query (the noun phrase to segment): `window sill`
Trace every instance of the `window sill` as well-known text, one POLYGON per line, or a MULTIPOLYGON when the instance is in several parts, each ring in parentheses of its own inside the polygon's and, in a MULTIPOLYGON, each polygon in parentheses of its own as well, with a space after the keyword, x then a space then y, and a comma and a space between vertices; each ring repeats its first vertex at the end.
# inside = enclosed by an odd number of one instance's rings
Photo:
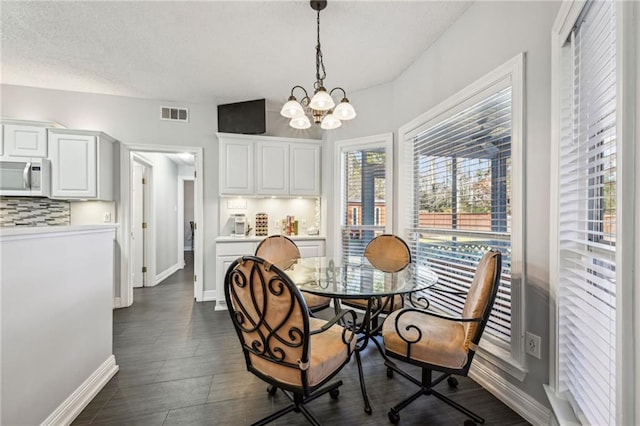
POLYGON ((515 378, 522 383, 528 372, 528 371, 524 365, 513 357, 510 352, 484 339, 480 344, 476 353, 476 356, 478 356, 515 378))
POLYGON ((576 417, 568 401, 560 396, 548 385, 543 385, 545 392, 550 403, 552 414, 556 420, 557 424, 565 426, 578 426, 582 424, 576 417))

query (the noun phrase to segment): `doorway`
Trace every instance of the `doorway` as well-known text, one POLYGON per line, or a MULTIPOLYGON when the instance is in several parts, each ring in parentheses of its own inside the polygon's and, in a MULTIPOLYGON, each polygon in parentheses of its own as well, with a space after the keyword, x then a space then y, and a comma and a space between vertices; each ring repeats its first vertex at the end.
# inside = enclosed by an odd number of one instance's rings
POLYGON ((121 242, 120 273, 120 294, 116 306, 125 307, 133 304, 133 287, 155 285, 185 266, 185 231, 183 227, 185 182, 189 182, 188 198, 192 203, 192 219, 194 232, 188 231, 186 237, 190 238, 188 247, 193 260, 194 297, 198 302, 204 299, 202 280, 202 242, 197 229, 202 217, 203 188, 196 176, 201 175, 202 165, 202 148, 192 147, 130 145, 122 147, 120 155, 121 167, 121 209, 118 216, 123 219, 119 238, 121 242), (142 184, 142 176, 147 183, 142 184))

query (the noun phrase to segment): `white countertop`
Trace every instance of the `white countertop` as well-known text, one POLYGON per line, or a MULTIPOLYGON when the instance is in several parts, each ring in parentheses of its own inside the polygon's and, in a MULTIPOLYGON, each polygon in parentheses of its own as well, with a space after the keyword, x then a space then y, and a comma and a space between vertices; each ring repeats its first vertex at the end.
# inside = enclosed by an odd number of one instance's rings
MULTIPOLYGON (((245 237, 225 236, 221 236, 216 238, 216 242, 224 243, 226 242, 230 243, 235 242, 255 242, 262 241, 267 236, 251 236, 245 237)), ((299 240, 325 240, 325 236, 319 235, 291 235, 293 236, 286 236, 294 241, 299 240)))
POLYGON ((6 227, 0 228, 0 241, 22 238, 44 238, 53 236, 66 235, 76 233, 93 233, 111 231, 115 231, 119 226, 119 224, 104 224, 102 225, 84 225, 62 226, 51 226, 29 227, 24 226, 14 227, 6 227))

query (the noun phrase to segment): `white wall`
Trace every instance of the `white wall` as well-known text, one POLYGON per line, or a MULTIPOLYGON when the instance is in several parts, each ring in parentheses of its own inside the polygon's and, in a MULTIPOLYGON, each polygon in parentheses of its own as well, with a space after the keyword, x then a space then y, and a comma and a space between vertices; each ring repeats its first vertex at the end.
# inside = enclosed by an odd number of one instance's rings
MULTIPOLYGON (((549 361, 548 357, 549 337, 549 261, 548 257, 549 233, 550 92, 551 28, 560 6, 560 2, 476 2, 392 84, 391 90, 386 85, 350 95, 359 115, 352 125, 339 129, 330 135, 331 141, 371 135, 385 131, 394 131, 396 150, 398 128, 441 102, 521 52, 526 53, 525 148, 525 267, 527 278, 525 285, 525 329, 542 337, 543 355, 541 360, 528 356, 526 360, 528 372, 522 383, 493 366, 488 366, 500 377, 518 387, 542 404, 548 405, 541 385, 548 382, 549 361), (381 100, 381 106, 374 108, 359 102, 372 103, 379 95, 381 100), (388 108, 386 102, 392 102, 392 107, 388 108), (391 122, 387 114, 392 114, 391 122)), ((333 166, 324 162, 322 176, 334 176, 333 166)), ((322 186, 328 190, 328 204, 336 198, 324 181, 322 186)), ((333 242, 328 238, 327 245, 331 247, 333 242)), ((393 217, 398 217, 397 205, 393 217)))
MULTIPOLYGON (((73 414, 74 409, 81 411, 83 398, 91 399, 90 391, 97 391, 117 372, 112 349, 112 292, 114 244, 115 230, 113 226, 99 229, 56 227, 29 233, 20 229, 6 230, 13 233, 0 235, 1 255, 0 279, 2 283, 1 326, 1 351, 2 415, 0 423, 4 425, 38 425, 55 412, 64 417, 73 414), (106 363, 110 365, 110 374, 105 377, 96 375, 106 363), (97 381, 84 388, 91 376, 97 381), (76 399, 68 405, 70 395, 76 395, 76 399)), ((65 424, 58 418, 53 424, 65 424)))

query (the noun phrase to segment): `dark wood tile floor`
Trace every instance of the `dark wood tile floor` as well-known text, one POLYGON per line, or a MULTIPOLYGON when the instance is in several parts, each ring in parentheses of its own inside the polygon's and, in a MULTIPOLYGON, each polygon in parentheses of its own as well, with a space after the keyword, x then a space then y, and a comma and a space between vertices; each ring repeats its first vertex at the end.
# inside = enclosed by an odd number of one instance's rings
MULTIPOLYGON (((114 311, 114 351, 120 370, 77 418, 73 425, 99 424, 126 425, 247 425, 286 405, 288 401, 284 395, 278 394, 273 398, 268 397, 265 384, 246 371, 238 340, 226 311, 214 311, 214 302, 195 303, 193 297, 191 258, 188 256, 188 267, 176 273, 157 287, 134 289, 134 305, 114 311)), ((389 425, 387 414, 390 407, 414 391, 415 387, 401 377, 387 378, 382 359, 372 344, 363 354, 364 369, 373 412, 372 416, 364 413, 354 358, 337 376, 344 381, 338 401, 325 395, 307 406, 326 425, 389 425)), ((464 405, 484 416, 488 425, 528 425, 526 421, 470 379, 460 378, 457 390, 450 390, 445 383, 439 384, 439 389, 464 405)), ((466 417, 434 398, 424 396, 401 412, 400 425, 462 425, 466 417)), ((305 418, 299 413, 291 413, 271 424, 278 425, 307 425, 305 418)))

